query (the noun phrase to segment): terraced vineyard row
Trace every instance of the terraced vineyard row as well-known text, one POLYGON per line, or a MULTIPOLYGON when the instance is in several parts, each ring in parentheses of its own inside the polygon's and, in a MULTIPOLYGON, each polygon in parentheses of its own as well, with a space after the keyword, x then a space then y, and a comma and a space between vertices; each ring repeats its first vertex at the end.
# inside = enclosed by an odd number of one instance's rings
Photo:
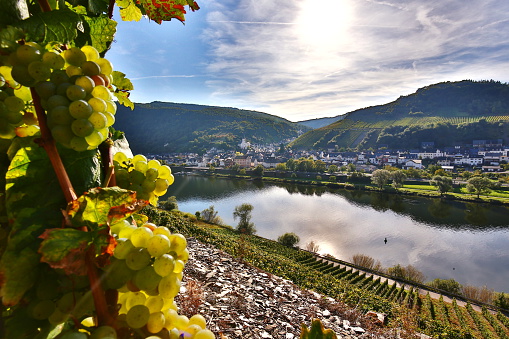
POLYGON ((211 228, 197 227, 187 220, 162 212, 151 209, 146 212, 150 220, 160 225, 168 225, 171 230, 195 237, 202 242, 211 244, 217 248, 243 259, 261 269, 289 280, 302 288, 309 289, 337 299, 365 311, 372 310, 390 315, 397 311, 397 304, 413 310, 417 318, 416 324, 421 332, 446 338, 478 338, 509 339, 509 318, 500 313, 494 315, 484 308, 482 312, 476 312, 470 304, 463 308, 454 300, 450 303, 444 302, 443 297, 434 300, 428 295, 421 295, 419 289, 411 286, 405 287, 365 272, 350 267, 319 260, 311 253, 283 246, 274 241, 255 236, 242 236, 233 230, 226 228, 211 228))

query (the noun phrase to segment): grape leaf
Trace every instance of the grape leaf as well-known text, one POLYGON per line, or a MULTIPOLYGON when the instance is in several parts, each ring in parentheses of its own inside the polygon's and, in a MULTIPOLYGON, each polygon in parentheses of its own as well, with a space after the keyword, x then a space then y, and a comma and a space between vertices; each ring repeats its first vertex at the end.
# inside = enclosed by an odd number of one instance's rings
POLYGON ((77 37, 77 31, 82 23, 80 16, 74 12, 68 9, 63 9, 38 13, 27 19, 20 22, 18 26, 26 32, 28 40, 40 42, 44 44, 56 41, 64 43, 67 43, 73 40, 77 37))
POLYGON ((143 15, 141 11, 134 3, 130 3, 125 7, 121 7, 119 11, 121 16, 122 21, 140 21, 143 15))
POLYGON ((160 24, 163 21, 169 21, 174 18, 179 20, 184 23, 186 11, 184 6, 189 6, 192 11, 198 10, 199 8, 198 4, 194 1, 190 0, 139 0, 138 2, 143 8, 150 19, 160 24))
POLYGON ((134 107, 134 103, 129 99, 129 92, 119 91, 115 91, 114 94, 116 98, 117 98, 119 103, 127 107, 130 107, 133 111, 134 107))
POLYGON ((78 33, 76 41, 76 46, 91 45, 97 49, 101 53, 105 52, 109 47, 113 40, 116 30, 117 23, 113 20, 104 15, 96 17, 83 16, 83 31, 78 33))
POLYGON ((113 71, 112 76, 113 74, 113 85, 119 89, 122 90, 134 90, 134 87, 132 83, 126 76, 124 73, 117 71, 113 71))
POLYGON ((38 251, 41 255, 41 261, 48 263, 52 268, 59 269, 63 269, 67 274, 86 275, 86 252, 93 240, 91 232, 87 232, 70 228, 61 228, 57 229, 48 229, 39 237, 43 240, 38 251))
POLYGON ((0 30, 0 49, 11 52, 15 50, 19 46, 17 41, 24 37, 24 33, 18 28, 12 26, 8 26, 7 28, 0 30))
POLYGON ((88 11, 93 13, 96 15, 100 14, 104 12, 107 12, 109 4, 109 0, 88 0, 88 11))

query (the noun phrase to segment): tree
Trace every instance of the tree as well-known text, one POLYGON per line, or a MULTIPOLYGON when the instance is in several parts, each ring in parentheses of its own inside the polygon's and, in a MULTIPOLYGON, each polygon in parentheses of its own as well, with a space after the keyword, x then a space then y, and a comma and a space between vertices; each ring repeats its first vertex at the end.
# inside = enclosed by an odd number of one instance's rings
POLYGON ((306 244, 305 249, 310 252, 316 253, 318 252, 320 248, 319 245, 312 240, 306 244))
POLYGON ((371 177, 371 181, 378 187, 378 189, 382 190, 383 188, 387 183, 391 177, 391 172, 387 170, 382 169, 378 169, 373 172, 371 177))
POLYGON ((405 267, 398 264, 397 266, 391 267, 387 269, 387 273, 395 277, 401 278, 407 280, 422 283, 424 282, 425 278, 424 274, 411 265, 409 265, 405 267))
POLYGON ((462 285, 458 282, 453 279, 438 279, 438 278, 426 284, 429 286, 455 294, 461 294, 462 289, 462 285))
POLYGON ((283 172, 287 170, 286 164, 284 163, 278 163, 276 166, 276 171, 281 171, 283 172))
POLYGON ((337 165, 333 165, 335 164, 331 165, 328 168, 328 172, 331 173, 335 173, 339 170, 337 165))
POLYGON ((169 211, 174 210, 178 210, 178 205, 177 200, 175 196, 169 196, 167 200, 159 202, 159 207, 165 210, 169 211))
POLYGON ((316 172, 325 172, 327 168, 325 162, 324 162, 320 160, 316 160, 314 163, 314 167, 316 172))
POLYGON ((396 189, 400 188, 402 187, 404 182, 406 179, 406 175, 403 170, 396 170, 391 173, 392 182, 392 186, 396 189))
POLYGON ((208 207, 210 208, 204 209, 206 210, 201 211, 200 215, 202 220, 208 223, 216 223, 218 216, 218 211, 216 211, 214 206, 212 205, 208 207))
POLYGON ((277 241, 283 245, 289 247, 293 247, 297 244, 298 244, 300 240, 299 236, 292 232, 288 233, 286 233, 278 237, 277 241))
POLYGON ((261 165, 257 165, 253 171, 253 174, 256 176, 262 177, 264 173, 264 169, 265 170, 263 166, 261 165))
POLYGON ((476 176, 469 179, 468 179, 466 188, 468 192, 474 192, 477 194, 477 198, 479 198, 481 194, 486 193, 484 194, 489 194, 493 185, 492 181, 490 179, 483 177, 476 176))
POLYGON ((452 188, 452 180, 450 177, 440 176, 434 176, 430 182, 430 184, 437 187, 438 192, 442 195, 451 190, 452 188))
POLYGON ((251 217, 251 213, 254 208, 250 203, 244 203, 235 207, 233 214, 234 220, 239 219, 239 222, 236 229, 243 234, 251 235, 256 233, 256 229, 254 223, 250 221, 252 216, 251 217))
POLYGON ((351 163, 350 162, 347 166, 347 171, 350 172, 354 172, 356 171, 356 167, 355 164, 351 163))

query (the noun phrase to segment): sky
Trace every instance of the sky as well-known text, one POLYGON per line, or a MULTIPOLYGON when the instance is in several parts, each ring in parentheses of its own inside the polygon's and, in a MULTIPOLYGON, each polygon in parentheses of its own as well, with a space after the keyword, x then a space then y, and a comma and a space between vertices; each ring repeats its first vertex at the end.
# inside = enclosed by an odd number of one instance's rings
POLYGON ((144 19, 139 22, 121 22, 117 13, 118 23, 116 39, 106 57, 134 83, 130 99, 139 103, 161 101, 231 107, 260 111, 295 121, 336 116, 361 108, 388 103, 403 95, 414 93, 418 88, 445 81, 476 80, 495 80, 509 83, 509 0, 250 0, 196 0, 202 9, 195 12, 188 11, 185 26, 176 20, 159 24, 144 19))

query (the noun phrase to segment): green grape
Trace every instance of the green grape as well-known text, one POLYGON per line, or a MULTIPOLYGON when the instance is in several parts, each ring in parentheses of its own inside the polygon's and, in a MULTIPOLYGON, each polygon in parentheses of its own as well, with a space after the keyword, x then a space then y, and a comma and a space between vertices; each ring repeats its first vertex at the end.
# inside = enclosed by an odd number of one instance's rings
POLYGON ((94 147, 96 147, 100 145, 105 139, 101 133, 96 130, 93 130, 91 134, 85 137, 86 140, 89 146, 94 147))
POLYGON ((105 112, 107 108, 107 106, 106 101, 105 101, 102 99, 93 97, 89 99, 88 102, 91 106, 95 112, 105 112))
POLYGON ((129 225, 131 226, 127 226, 121 229, 118 235, 119 238, 129 238, 134 230, 138 228, 137 227, 133 225, 129 225))
POLYGON ((127 170, 122 168, 117 168, 119 169, 115 169, 115 175, 118 187, 127 188, 130 184, 129 178, 129 174, 127 170))
POLYGON ((48 51, 43 54, 42 58, 42 62, 49 67, 55 70, 56 69, 60 69, 64 67, 65 65, 65 61, 63 57, 58 53, 55 51, 48 51))
POLYGON ((144 293, 142 292, 127 292, 127 297, 125 301, 126 306, 128 310, 137 305, 144 305, 147 299, 144 293))
POLYGON ((92 91, 92 96, 108 101, 111 100, 111 94, 108 88, 104 86, 95 86, 93 90, 92 91))
POLYGON ((4 103, 6 107, 9 111, 18 112, 22 111, 25 107, 25 104, 23 100, 17 97, 13 96, 8 96, 4 101, 4 103))
POLYGON ((158 235, 154 235, 148 240, 147 249, 150 255, 154 257, 158 257, 168 252, 170 248, 170 242, 167 236, 166 235, 156 234, 158 235))
POLYGON ((160 282, 159 281, 158 289, 161 297, 171 299, 169 298, 174 298, 178 293, 180 289, 181 282, 178 278, 176 274, 170 274, 162 278, 160 282))
POLYGON ((117 108, 117 107, 114 101, 108 100, 106 101, 107 107, 106 111, 114 115, 116 114, 117 108))
POLYGON ((48 321, 53 325, 57 325, 60 324, 64 322, 69 318, 69 314, 63 312, 59 310, 61 309, 56 308, 52 314, 48 317, 48 321))
POLYGON ((91 122, 95 129, 99 130, 105 128, 107 124, 107 120, 103 113, 97 112, 93 112, 88 118, 89 121, 91 122))
POLYGON ((203 329, 203 328, 196 324, 189 324, 183 332, 192 337, 194 337, 195 334, 203 329))
POLYGON ((37 301, 32 305, 29 306, 31 316, 35 319, 40 320, 46 319, 50 317, 53 312, 55 311, 56 307, 55 303, 51 300, 47 299, 45 300, 41 300, 37 301))
POLYGON ((96 63, 100 66, 102 75, 103 74, 108 75, 112 74, 113 70, 113 67, 110 61, 106 59, 102 58, 100 58, 96 60, 96 63))
POLYGON ((148 161, 148 166, 149 168, 158 169, 161 167, 161 163, 157 160, 155 159, 153 159, 148 161))
POLYGON ((71 140, 69 144, 70 148, 74 150, 74 151, 81 152, 85 151, 89 149, 89 146, 85 138, 84 137, 74 136, 71 140))
POLYGON ((61 70, 54 70, 51 75, 50 77, 50 81, 54 83, 58 86, 59 84, 69 82, 69 77, 66 72, 67 71, 61 70))
POLYGON ((57 301, 56 305, 59 310, 63 313, 68 314, 70 314, 74 307, 77 300, 81 297, 79 294, 73 292, 69 292, 65 294, 57 301))
POLYGON ((7 122, 13 125, 18 126, 22 124, 23 116, 24 115, 20 112, 9 111, 4 117, 7 122))
MULTIPOLYGON (((77 119, 87 119, 92 115, 93 111, 92 107, 88 104, 88 102, 84 100, 78 100, 71 102, 69 106, 69 111, 71 115, 72 116, 77 119)), ((89 121, 90 125, 92 125, 91 121, 90 123, 89 121)))
POLYGON ((5 139, 11 139, 15 137, 16 136, 15 129, 12 125, 11 125, 4 119, 0 119, 0 138, 5 139))
POLYGON ((63 52, 63 56, 66 62, 71 65, 74 66, 81 67, 81 66, 86 60, 86 56, 85 54, 80 48, 76 47, 71 47, 63 52))
POLYGON ((29 64, 27 69, 31 77, 32 77, 37 81, 46 81, 44 80, 50 79, 49 78, 51 74, 51 68, 45 64, 41 61, 34 61, 29 64))
POLYGON ((142 269, 136 272, 132 280, 132 281, 140 290, 147 291, 155 290, 157 288, 160 281, 163 278, 157 274, 152 266, 147 266, 142 269))
POLYGON ((162 165, 159 169, 158 167, 159 174, 159 178, 162 179, 167 179, 170 177, 171 173, 171 169, 170 167, 166 165, 162 165))
POLYGON ((12 69, 11 73, 14 80, 24 86, 29 87, 33 87, 38 82, 29 74, 27 66, 21 65, 16 65, 11 68, 12 69))
POLYGON ((155 259, 154 264, 153 264, 155 272, 162 277, 164 277, 172 273, 173 273, 175 265, 175 261, 174 257, 168 254, 163 254, 155 259))
POLYGON ((148 309, 145 305, 137 305, 129 309, 129 310, 126 315, 126 321, 129 327, 136 329, 143 327, 148 322, 150 315, 150 313, 148 309))
MULTIPOLYGON (((83 138, 91 134, 94 130, 94 128, 91 122, 86 119, 77 119, 71 123, 71 128, 75 135, 79 137, 83 137, 83 138)), ((70 111, 72 116, 72 111, 70 106, 70 111)))
POLYGON ((212 331, 211 331, 207 329, 202 329, 201 331, 197 332, 193 339, 215 339, 215 336, 212 331))
POLYGON ((164 314, 161 312, 153 312, 155 313, 151 313, 147 322, 147 330, 151 333, 157 333, 161 331, 164 328, 165 320, 164 314))
MULTIPOLYGON (((131 225, 129 221, 125 220, 123 220, 121 221, 111 225, 110 228, 111 233, 115 235, 118 235, 121 229, 125 227, 129 227, 131 225)), ((120 241, 121 242, 129 240, 127 239, 117 239, 117 245, 115 248, 115 250, 118 246, 120 241)))
POLYGON ((88 76, 92 76, 101 74, 101 67, 96 62, 92 61, 85 61, 81 66, 82 69, 84 74, 88 76))
POLYGON ((74 76, 78 76, 83 75, 83 73, 80 67, 71 65, 69 65, 65 70, 66 73, 70 78, 74 76))
POLYGON ((182 331, 186 329, 189 323, 189 319, 187 316, 183 315, 179 315, 175 320, 175 324, 178 329, 182 331))
POLYGON ((28 65, 32 62, 41 60, 41 53, 39 49, 33 46, 26 44, 18 47, 15 53, 16 53, 17 60, 24 65, 28 65))
POLYGON ((70 126, 71 125, 57 125, 51 128, 51 133, 54 139, 58 142, 68 147, 69 147, 71 141, 75 135, 74 134, 70 126))
MULTIPOLYGON (((67 97, 67 92, 66 94, 67 88, 68 88, 73 85, 69 82, 65 82, 60 84, 59 84, 56 89, 56 94, 67 97)), ((69 80, 70 82, 70 79, 69 80)))
POLYGON ((114 161, 116 161, 120 164, 124 164, 123 163, 128 161, 128 159, 124 152, 116 152, 114 156, 114 161))
POLYGON ((171 233, 167 227, 163 226, 157 226, 153 231, 153 235, 160 234, 167 236, 169 238, 171 234, 171 233))
POLYGON ((199 314, 194 314, 189 320, 189 325, 197 325, 202 328, 200 329, 205 329, 206 327, 206 320, 203 316, 199 314))
POLYGON ((92 46, 87 45, 82 47, 81 48, 81 49, 84 53, 86 57, 87 60, 94 61, 100 58, 99 52, 92 46))
POLYGON ((140 172, 145 173, 148 168, 148 165, 146 161, 136 161, 138 162, 134 162, 134 169, 140 172))
POLYGON ((183 250, 182 253, 179 254, 177 258, 178 260, 182 260, 184 263, 188 261, 189 257, 189 252, 187 248, 183 250))
POLYGON ((77 331, 68 331, 58 338, 61 339, 86 339, 88 338, 87 334, 77 331))
POLYGON ((148 244, 150 238, 153 237, 153 233, 149 228, 145 227, 140 227, 132 232, 130 239, 131 241, 135 247, 141 247, 146 248, 148 244))
POLYGON ((66 95, 70 101, 76 101, 85 99, 86 95, 86 90, 82 87, 78 85, 71 85, 67 87, 66 91, 66 95))
POLYGON ((107 125, 108 127, 112 126, 115 122, 115 116, 108 112, 104 112, 102 113, 106 116, 107 120, 107 125))
POLYGON ((86 76, 81 76, 76 79, 75 84, 81 86, 86 92, 87 93, 91 93, 95 85, 94 81, 88 76, 84 75, 86 76))
POLYGON ((146 299, 145 304, 151 313, 157 312, 161 311, 164 305, 164 300, 161 296, 157 295, 155 296, 151 296, 146 299))
POLYGON ((48 120, 55 124, 62 125, 70 125, 74 120, 74 118, 70 115, 69 108, 66 106, 58 106, 48 111, 48 120))
POLYGON ((111 289, 117 289, 123 286, 134 276, 135 272, 128 267, 125 260, 112 260, 111 264, 106 268, 104 281, 106 286, 111 289))
POLYGON ((185 237, 181 234, 172 234, 170 240, 171 240, 171 244, 170 251, 173 251, 177 253, 177 255, 181 253, 185 250, 187 246, 187 242, 185 237))
POLYGON ((61 95, 54 95, 50 97, 49 97, 47 101, 46 102, 46 109, 49 110, 58 106, 69 106, 70 102, 67 98, 61 95))
POLYGON ((175 263, 174 271, 173 272, 177 274, 183 272, 183 271, 185 264, 182 260, 176 260, 175 263))
POLYGON ((131 161, 133 163, 137 163, 135 162, 141 161, 148 162, 148 160, 145 156, 141 154, 136 154, 138 155, 134 155, 131 161))
POLYGON ((156 185, 156 187, 154 191, 155 194, 161 196, 162 194, 163 196, 166 191, 169 185, 167 180, 159 178, 155 181, 156 185))
POLYGON ((163 313, 165 317, 165 325, 164 325, 166 329, 170 330, 176 327, 175 325, 179 316, 176 310, 170 308, 170 309, 165 310, 163 313))
MULTIPOLYGON (((125 259, 130 251, 135 248, 130 239, 125 238, 121 238, 117 240, 117 244, 114 250, 113 255, 115 258, 120 259, 125 259)), ((124 227, 129 227, 126 225, 121 225, 124 227)), ((114 226, 112 226, 112 232, 114 226)))
POLYGON ((136 170, 132 170, 134 171, 130 171, 129 174, 130 182, 136 184, 141 185, 145 179, 145 175, 142 173, 136 170))
POLYGON ((139 270, 149 265, 150 263, 151 257, 146 248, 135 248, 129 252, 125 260, 128 267, 133 270, 139 270))
POLYGON ((46 81, 41 81, 43 82, 39 82, 35 85, 35 89, 39 96, 43 99, 47 99, 53 95, 55 95, 57 86, 54 82, 46 81))
POLYGON ((141 185, 143 191, 147 193, 154 191, 155 187, 155 181, 151 180, 145 179, 141 185))
POLYGON ((113 327, 107 326, 101 326, 93 330, 89 339, 117 339, 117 335, 116 331, 113 327))

